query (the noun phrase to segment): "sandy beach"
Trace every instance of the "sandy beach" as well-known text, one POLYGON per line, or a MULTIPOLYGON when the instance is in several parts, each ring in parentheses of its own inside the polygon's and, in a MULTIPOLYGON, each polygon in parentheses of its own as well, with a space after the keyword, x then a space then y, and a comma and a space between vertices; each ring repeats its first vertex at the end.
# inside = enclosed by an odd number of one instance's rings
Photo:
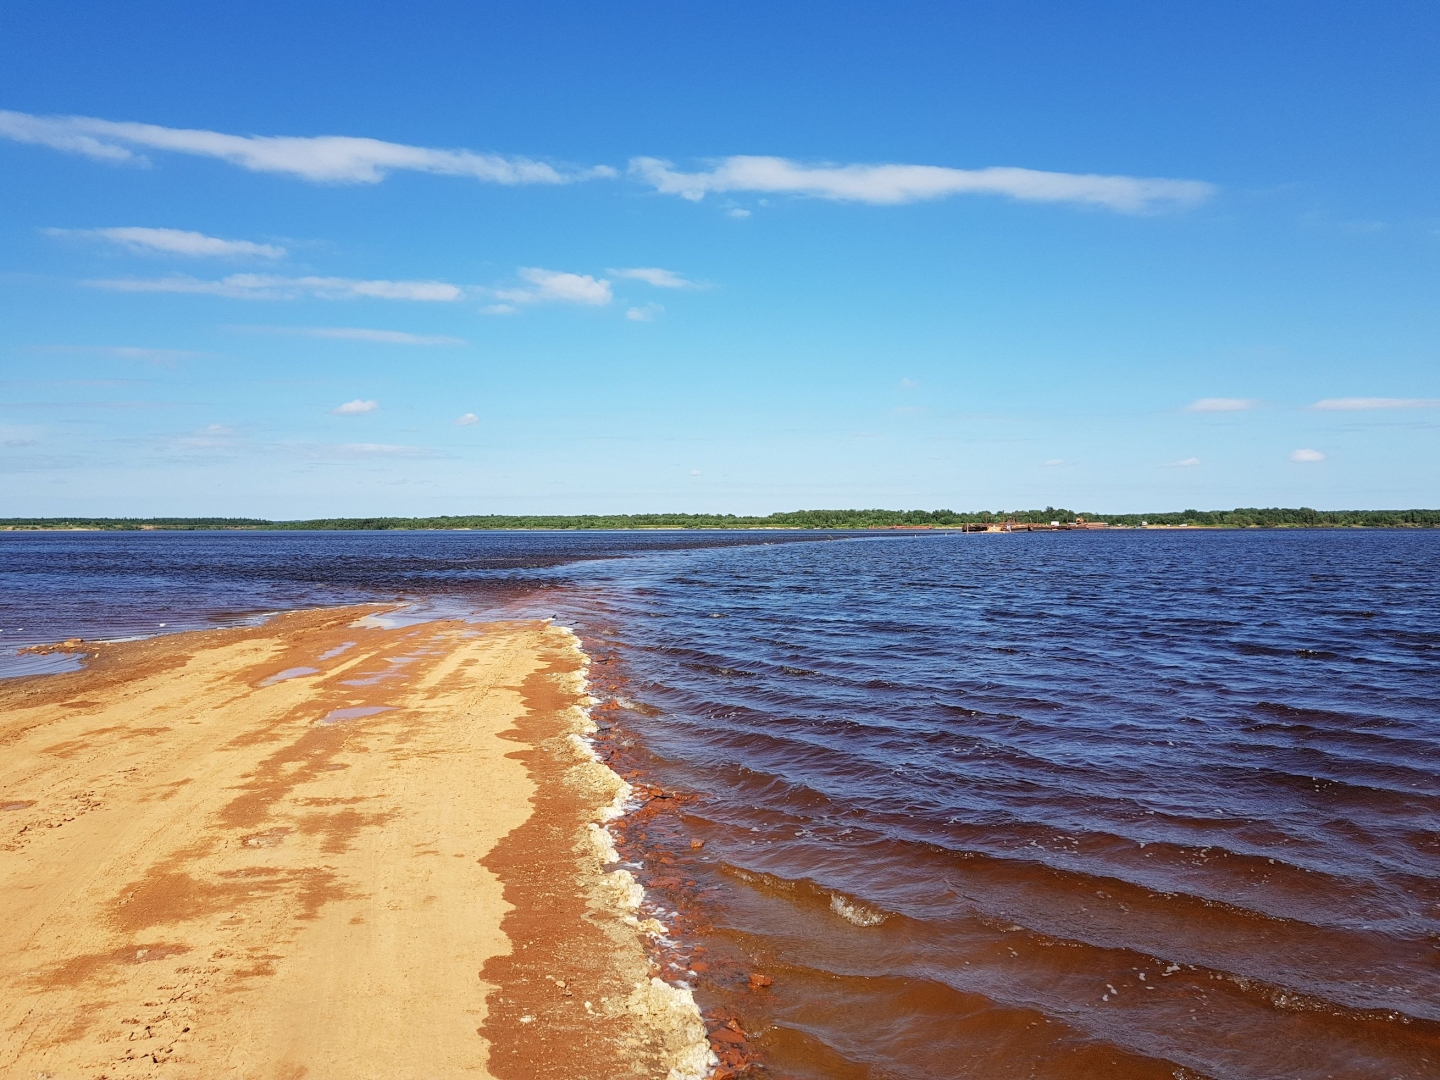
POLYGON ((92 647, 85 671, 0 683, 0 1074, 28 1078, 204 1078, 685 1077, 703 1074, 710 1051, 690 997, 654 979, 634 910, 638 890, 626 873, 606 867, 614 851, 599 824, 626 795, 626 786, 586 750, 586 659, 570 631, 542 622, 472 625, 448 620, 387 628, 375 607, 281 614, 258 627, 189 633, 92 647))

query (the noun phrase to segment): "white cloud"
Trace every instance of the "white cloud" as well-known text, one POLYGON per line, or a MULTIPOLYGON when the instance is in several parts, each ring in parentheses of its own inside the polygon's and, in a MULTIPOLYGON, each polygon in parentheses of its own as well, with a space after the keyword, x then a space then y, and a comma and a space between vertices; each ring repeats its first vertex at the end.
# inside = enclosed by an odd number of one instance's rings
POLYGON ((664 306, 654 303, 650 303, 643 306, 630 307, 625 313, 628 320, 640 322, 652 322, 657 317, 664 312, 664 306))
POLYGON ((732 208, 727 211, 727 216, 736 219, 744 219, 751 217, 751 211, 741 208, 732 208))
POLYGON ((187 436, 179 437, 173 440, 171 444, 172 449, 183 451, 194 451, 232 448, 236 446, 239 433, 233 426, 216 423, 211 423, 187 436))
POLYGON ((903 389, 916 389, 920 385, 918 381, 905 377, 900 380, 900 387, 903 389))
POLYGON ((454 422, 454 426, 474 426, 478 424, 478 417, 474 412, 469 412, 457 418, 454 422))
POLYGON ((696 469, 691 469, 689 473, 692 476, 698 476, 702 475, 700 470, 696 469))
POLYGON ((360 415, 375 411, 378 407, 378 401, 356 399, 340 405, 331 411, 336 415, 360 415))
POLYGON ((316 327, 312 328, 272 328, 279 332, 292 333, 311 338, 357 341, 386 344, 425 346, 461 346, 468 343, 463 339, 441 335, 419 335, 411 333, 389 330, 345 327, 316 327))
POLYGON ((202 357, 208 354, 196 351, 175 349, 136 347, 103 347, 92 350, 102 354, 122 359, 140 360, 159 365, 172 365, 183 359, 202 357))
POLYGON ((338 449, 345 453, 368 455, 407 456, 425 456, 429 453, 422 448, 391 444, 371 443, 349 443, 340 445, 338 449))
POLYGON ((1290 461, 1300 463, 1313 463, 1325 461, 1325 456, 1322 452, 1312 449, 1297 449, 1288 455, 1290 461))
POLYGON ((560 301, 596 305, 608 304, 612 298, 610 283, 602 279, 598 280, 589 275, 579 275, 571 273, 549 271, 537 268, 525 268, 520 271, 521 277, 537 286, 542 298, 560 301))
POLYGON ((1200 459, 1196 457, 1191 457, 1170 463, 1169 467, 1176 468, 1186 468, 1199 466, 1201 463, 1200 459))
POLYGON ((629 269, 611 269, 607 272, 619 278, 642 281, 656 287, 673 289, 692 288, 698 287, 697 283, 684 278, 672 271, 659 268, 631 268, 629 269))
POLYGON ((508 303, 501 303, 484 306, 481 310, 484 314, 507 315, 517 313, 519 309, 516 305, 508 303))
POLYGON ((660 192, 698 201, 708 193, 738 191, 797 194, 834 200, 884 204, 898 204, 959 194, 998 194, 1025 201, 1064 202, 1097 205, 1124 212, 1142 212, 1202 202, 1214 193, 1213 185, 1199 181, 1051 172, 1009 167, 994 167, 970 170, 921 165, 809 165, 782 158, 766 156, 733 156, 718 160, 706 171, 678 172, 668 160, 644 157, 630 160, 630 173, 660 192))
POLYGON ((1045 467, 1059 467, 1064 466, 1068 463, 1063 459, 1050 459, 1044 462, 1045 467))
POLYGON ((289 277, 254 274, 234 274, 217 281, 177 275, 153 279, 129 278, 85 281, 89 287, 128 292, 160 292, 211 295, 244 299, 290 300, 308 296, 324 299, 354 299, 359 298, 437 302, 459 301, 466 294, 459 286, 437 281, 409 281, 363 280, 319 276, 289 277))
POLYGON ((1440 408, 1440 399, 1356 397, 1346 398, 1325 399, 1315 403, 1312 408, 1325 411, 1349 411, 1387 409, 1422 408, 1440 408))
POLYGON ((1197 399, 1186 407, 1186 411, 1197 412, 1223 412, 1246 411, 1255 408, 1258 402, 1252 399, 1212 397, 1197 399))
POLYGON ((442 458, 450 456, 443 451, 430 447, 373 442, 322 443, 302 441, 287 441, 268 444, 268 450, 309 460, 339 463, 356 463, 365 459, 382 458, 442 458))
POLYGON ((564 302, 598 306, 608 305, 613 299, 611 283, 607 280, 585 275, 529 267, 519 269, 518 276, 529 283, 533 288, 491 290, 494 296, 505 303, 486 309, 495 313, 510 313, 502 309, 515 305, 548 302, 564 302))
POLYGON ((105 240, 133 251, 199 257, 258 257, 275 259, 284 257, 287 253, 284 247, 243 240, 229 240, 208 236, 198 232, 164 228, 128 227, 115 227, 85 230, 45 229, 46 234, 58 236, 79 236, 105 240))
POLYGON ((343 136, 245 136, 77 116, 45 117, 0 110, 0 137, 114 162, 149 163, 136 149, 159 150, 218 159, 251 171, 287 174, 317 182, 352 183, 379 183, 389 172, 403 170, 459 176, 506 185, 535 183, 556 184, 618 174, 609 166, 566 171, 527 158, 411 146, 367 138, 343 136))

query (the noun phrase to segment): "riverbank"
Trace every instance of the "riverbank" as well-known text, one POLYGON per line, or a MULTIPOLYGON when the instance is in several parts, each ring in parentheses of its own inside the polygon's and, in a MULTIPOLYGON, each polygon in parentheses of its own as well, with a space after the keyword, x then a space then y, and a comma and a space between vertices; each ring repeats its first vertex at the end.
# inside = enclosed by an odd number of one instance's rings
POLYGON ((382 607, 302 610, 257 625, 93 646, 84 671, 0 683, 0 1071, 16 1075, 139 1077, 669 1077, 700 1076, 710 1058, 703 1025, 689 995, 654 979, 634 913, 638 889, 624 871, 606 873, 614 851, 598 822, 618 810, 628 788, 589 754, 585 656, 568 630, 544 622, 385 624, 382 607))
POLYGON ((418 531, 670 531, 798 530, 853 531, 924 528, 953 529, 1011 523, 1031 526, 1104 521, 1113 525, 1248 528, 1440 528, 1440 509, 1336 510, 1273 507, 1102 514, 1050 507, 989 511, 849 509, 788 511, 763 515, 671 513, 588 515, 448 515, 428 517, 360 517, 293 520, 211 517, 100 518, 96 517, 0 518, 0 531, 418 531))

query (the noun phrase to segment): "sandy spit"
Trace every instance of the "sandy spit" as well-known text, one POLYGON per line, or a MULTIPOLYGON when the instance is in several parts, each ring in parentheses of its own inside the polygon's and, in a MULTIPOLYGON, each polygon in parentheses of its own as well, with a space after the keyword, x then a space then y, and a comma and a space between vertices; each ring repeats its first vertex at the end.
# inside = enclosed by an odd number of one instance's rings
POLYGON ((287 613, 259 626, 96 646, 83 672, 0 682, 0 1076, 54 1080, 158 1077, 269 1080, 463 1077, 697 1080, 712 1064, 700 1017, 687 991, 661 981, 644 954, 642 935, 660 928, 637 918, 638 888, 615 860, 603 822, 623 806, 628 788, 589 753, 585 655, 568 629, 533 621, 475 626, 446 620, 388 629, 372 607, 287 613))

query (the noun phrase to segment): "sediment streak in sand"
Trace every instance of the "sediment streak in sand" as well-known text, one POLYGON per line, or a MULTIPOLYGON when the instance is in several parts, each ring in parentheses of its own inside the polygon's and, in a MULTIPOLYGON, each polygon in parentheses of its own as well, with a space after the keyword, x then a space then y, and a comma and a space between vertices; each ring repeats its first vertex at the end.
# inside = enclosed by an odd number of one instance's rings
POLYGON ((584 727, 583 657, 569 632, 537 622, 473 627, 450 621, 387 629, 351 609, 290 614, 257 628, 189 634, 102 648, 88 671, 0 686, 0 1075, 34 1077, 426 1078, 456 1076, 664 1076, 704 1035, 684 1001, 657 1019, 634 987, 651 985, 637 937, 605 899, 606 881, 584 829, 620 782, 578 751, 569 736, 584 727), (550 911, 527 911, 526 867, 546 867, 550 911))

